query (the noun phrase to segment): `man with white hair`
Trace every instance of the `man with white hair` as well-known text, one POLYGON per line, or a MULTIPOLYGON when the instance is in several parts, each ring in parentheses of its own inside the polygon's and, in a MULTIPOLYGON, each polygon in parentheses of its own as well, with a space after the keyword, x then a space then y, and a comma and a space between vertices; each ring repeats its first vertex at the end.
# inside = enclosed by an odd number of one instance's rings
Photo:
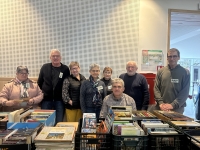
POLYGON ((43 65, 40 71, 39 77, 38 80, 38 84, 42 90, 44 94, 44 97, 41 104, 41 108, 44 109, 52 109, 56 110, 56 123, 61 122, 63 121, 64 113, 64 104, 62 98, 62 88, 64 79, 70 75, 69 69, 68 66, 65 65, 61 63, 61 54, 59 50, 55 49, 52 49, 50 53, 50 57, 51 63, 47 63, 43 65))
POLYGON ((124 89, 124 84, 123 80, 119 78, 116 78, 112 80, 112 92, 114 92, 104 98, 103 103, 100 114, 100 117, 105 118, 108 113, 111 106, 132 106, 132 110, 134 111, 138 110, 136 109, 136 105, 134 99, 126 94, 123 93, 124 89))
POLYGON ((149 103, 149 95, 148 84, 146 79, 142 74, 136 73, 137 69, 138 69, 137 64, 135 61, 128 61, 126 65, 126 67, 127 73, 122 74, 118 77, 120 78, 124 81, 125 87, 124 93, 128 95, 134 99, 136 103, 137 110, 147 110, 149 103))

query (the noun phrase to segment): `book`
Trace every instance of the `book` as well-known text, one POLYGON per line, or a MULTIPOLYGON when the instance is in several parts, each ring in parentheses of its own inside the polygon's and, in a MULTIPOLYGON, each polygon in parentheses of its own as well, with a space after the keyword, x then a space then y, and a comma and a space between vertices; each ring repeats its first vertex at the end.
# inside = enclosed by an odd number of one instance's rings
POLYGON ((78 122, 60 122, 56 124, 56 127, 75 127, 75 132, 78 128, 78 122))
POLYGON ((167 119, 167 120, 178 121, 194 121, 194 119, 188 117, 182 114, 172 111, 154 111, 154 113, 158 115, 158 117, 168 118, 167 119))
POLYGON ((39 141, 61 141, 59 142, 66 141, 72 141, 74 136, 75 128, 76 127, 49 127, 45 126, 40 133, 36 136, 35 140, 36 142, 39 141))
POLYGON ((94 113, 83 113, 82 127, 84 128, 88 125, 89 127, 89 120, 87 119, 85 121, 85 118, 92 118, 96 118, 96 114, 94 113))
POLYGON ((193 121, 171 121, 171 123, 177 126, 183 126, 186 127, 184 126, 191 127, 200 127, 200 123, 193 121))
POLYGON ((179 134, 174 128, 147 128, 147 132, 150 134, 154 135, 165 134, 166 135, 179 134))

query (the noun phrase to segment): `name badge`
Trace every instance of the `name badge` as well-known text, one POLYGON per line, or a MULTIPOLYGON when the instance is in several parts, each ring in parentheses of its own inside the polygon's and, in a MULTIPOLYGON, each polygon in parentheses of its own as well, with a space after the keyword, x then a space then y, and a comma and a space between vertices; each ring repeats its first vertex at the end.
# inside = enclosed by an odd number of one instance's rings
POLYGON ((30 84, 28 83, 26 83, 26 87, 27 89, 30 88, 30 84))
POLYGON ((179 83, 179 79, 171 79, 171 83, 179 83))
POLYGON ((61 72, 60 71, 59 78, 62 78, 63 77, 63 73, 61 72))
POLYGON ((108 85, 108 90, 112 89, 112 85, 110 85, 109 87, 108 85))
POLYGON ((97 87, 98 91, 99 91, 103 89, 103 86, 99 86, 97 87))

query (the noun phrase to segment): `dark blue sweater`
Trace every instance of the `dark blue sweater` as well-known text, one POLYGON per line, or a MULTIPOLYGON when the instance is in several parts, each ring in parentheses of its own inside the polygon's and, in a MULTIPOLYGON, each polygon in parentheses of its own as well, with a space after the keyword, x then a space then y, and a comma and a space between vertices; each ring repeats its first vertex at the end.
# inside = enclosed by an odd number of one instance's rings
MULTIPOLYGON (((85 80, 85 82, 84 80, 81 86, 80 93, 80 103, 82 112, 85 113, 87 108, 90 107, 96 107, 93 103, 93 98, 95 94, 93 92, 93 88, 89 80, 85 80)), ((106 92, 106 87, 103 81, 99 80, 98 83, 98 87, 102 87, 101 91, 100 89, 99 91, 101 95, 101 98, 99 103, 99 107, 101 107, 103 102, 103 100, 107 93, 106 92)))
POLYGON ((118 77, 121 78, 124 82, 125 86, 125 90, 124 93, 130 96, 134 99, 136 104, 137 110, 147 110, 149 103, 149 95, 148 84, 146 79, 143 75, 136 73, 135 75, 131 76, 130 76, 126 73, 122 74, 118 77))

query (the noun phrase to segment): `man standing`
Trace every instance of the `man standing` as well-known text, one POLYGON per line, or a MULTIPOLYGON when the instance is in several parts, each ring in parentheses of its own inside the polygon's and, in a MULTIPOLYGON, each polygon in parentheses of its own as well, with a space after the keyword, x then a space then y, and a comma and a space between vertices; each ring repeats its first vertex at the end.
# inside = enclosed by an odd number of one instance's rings
POLYGON ((111 106, 132 106, 132 110, 134 111, 138 110, 136 109, 136 105, 134 99, 126 94, 123 93, 124 89, 124 84, 123 80, 119 78, 116 78, 112 80, 112 89, 113 93, 109 95, 104 98, 103 103, 100 114, 100 117, 105 118, 108 113, 111 106))
POLYGON ((44 64, 41 69, 40 72, 38 80, 38 84, 39 86, 42 90, 44 94, 44 97, 41 104, 41 108, 44 109, 52 109, 56 110, 56 123, 63 121, 64 111, 64 104, 62 98, 62 90, 63 82, 66 77, 70 75, 69 68, 61 63, 61 54, 59 50, 55 49, 52 49, 50 53, 50 57, 51 63, 44 64))
POLYGON ((159 110, 167 111, 172 110, 182 114, 184 112, 184 108, 186 105, 186 101, 188 97, 190 84, 190 74, 188 70, 182 67, 178 64, 177 63, 180 58, 180 53, 178 49, 173 48, 169 50, 168 49, 167 55, 168 65, 158 70, 155 82, 154 91, 155 101, 156 99, 157 104, 156 109, 161 109, 159 110))
POLYGON ((137 69, 138 69, 137 64, 135 61, 129 61, 128 63, 127 61, 126 67, 127 73, 122 74, 118 77, 120 78, 124 81, 125 87, 124 93, 128 95, 134 99, 136 104, 137 110, 147 110, 149 103, 149 93, 147 81, 145 77, 141 74, 136 73, 137 69))

